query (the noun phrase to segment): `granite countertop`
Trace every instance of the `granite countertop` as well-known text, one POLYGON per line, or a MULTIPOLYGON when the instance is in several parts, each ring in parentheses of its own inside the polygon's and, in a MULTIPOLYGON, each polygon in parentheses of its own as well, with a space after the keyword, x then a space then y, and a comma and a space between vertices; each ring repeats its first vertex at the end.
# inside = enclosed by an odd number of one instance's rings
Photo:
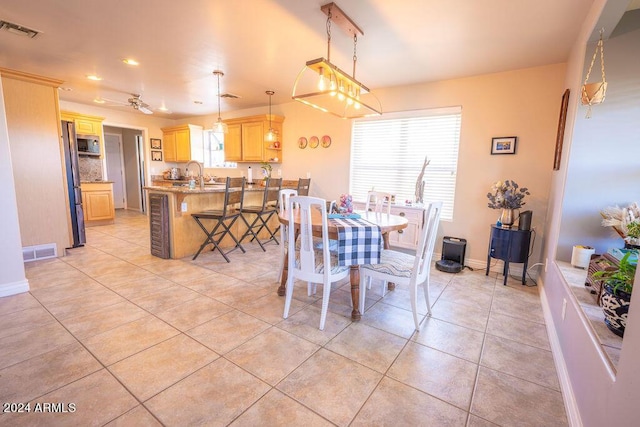
MULTIPOLYGON (((200 189, 197 185, 195 189, 191 189, 187 186, 174 186, 170 187, 164 186, 148 186, 142 187, 147 190, 158 192, 162 192, 184 194, 191 194, 214 193, 225 193, 225 184, 206 184, 204 189, 200 189)), ((263 192, 265 187, 254 185, 254 186, 245 188, 245 192, 263 192)))
POLYGON ((109 183, 113 183, 113 181, 103 180, 93 181, 81 180, 80 183, 83 184, 98 184, 109 183))

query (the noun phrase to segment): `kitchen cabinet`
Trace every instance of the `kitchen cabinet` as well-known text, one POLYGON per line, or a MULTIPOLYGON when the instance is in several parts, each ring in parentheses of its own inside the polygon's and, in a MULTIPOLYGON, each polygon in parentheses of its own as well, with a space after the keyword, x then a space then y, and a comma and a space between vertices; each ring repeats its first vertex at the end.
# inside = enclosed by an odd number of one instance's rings
POLYGON ((115 212, 113 198, 113 184, 110 182, 86 182, 81 184, 83 206, 85 226, 110 224, 114 222, 115 216, 115 212))
POLYGON ((244 162, 267 162, 278 163, 282 162, 282 124, 285 117, 273 115, 259 115, 228 120, 224 121, 228 125, 229 131, 225 136, 224 150, 225 152, 225 161, 244 162), (266 141, 265 137, 269 130, 270 125, 277 132, 278 142, 266 141))
POLYGON ((200 126, 188 124, 178 126, 162 128, 163 134, 163 153, 165 162, 187 162, 191 160, 195 160, 199 162, 204 162, 204 151, 203 128, 200 126))
POLYGON ((104 117, 93 116, 71 112, 61 111, 61 120, 70 121, 74 123, 75 131, 77 135, 93 135, 98 137, 100 142, 100 158, 104 158, 104 149, 103 126, 104 117))
MULTIPOLYGON (((389 242, 390 246, 412 249, 417 249, 418 240, 423 226, 423 215, 424 207, 418 206, 392 205, 391 210, 391 214, 401 216, 407 219, 408 223, 407 227, 401 230, 395 231, 389 233, 389 242)), ((354 210, 365 210, 365 202, 354 202, 354 210)))

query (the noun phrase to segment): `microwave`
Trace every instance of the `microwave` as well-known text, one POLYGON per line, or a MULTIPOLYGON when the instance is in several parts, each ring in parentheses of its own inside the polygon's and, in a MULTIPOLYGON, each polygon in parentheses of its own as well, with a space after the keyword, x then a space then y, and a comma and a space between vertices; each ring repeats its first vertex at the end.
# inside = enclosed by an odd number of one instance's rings
POLYGON ((100 140, 98 136, 94 135, 77 135, 76 137, 78 154, 85 155, 100 156, 100 140))

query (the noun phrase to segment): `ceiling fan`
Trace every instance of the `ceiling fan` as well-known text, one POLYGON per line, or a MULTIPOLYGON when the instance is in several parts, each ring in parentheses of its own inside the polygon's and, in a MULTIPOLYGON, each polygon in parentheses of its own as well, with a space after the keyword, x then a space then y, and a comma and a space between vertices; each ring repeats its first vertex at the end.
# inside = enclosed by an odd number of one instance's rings
POLYGON ((142 101, 141 99, 141 95, 139 94, 133 94, 132 92, 131 96, 133 96, 127 100, 130 106, 139 111, 145 114, 153 114, 153 110, 152 112, 150 108, 149 110, 149 105, 142 101))

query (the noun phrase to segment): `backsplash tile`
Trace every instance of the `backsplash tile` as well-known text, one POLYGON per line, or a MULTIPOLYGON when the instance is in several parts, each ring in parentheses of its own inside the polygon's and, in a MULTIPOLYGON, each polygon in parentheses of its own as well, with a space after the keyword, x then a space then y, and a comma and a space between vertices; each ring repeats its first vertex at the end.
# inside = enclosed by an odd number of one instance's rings
POLYGON ((79 156, 79 163, 80 181, 102 181, 103 179, 102 160, 96 157, 83 156, 79 156))

